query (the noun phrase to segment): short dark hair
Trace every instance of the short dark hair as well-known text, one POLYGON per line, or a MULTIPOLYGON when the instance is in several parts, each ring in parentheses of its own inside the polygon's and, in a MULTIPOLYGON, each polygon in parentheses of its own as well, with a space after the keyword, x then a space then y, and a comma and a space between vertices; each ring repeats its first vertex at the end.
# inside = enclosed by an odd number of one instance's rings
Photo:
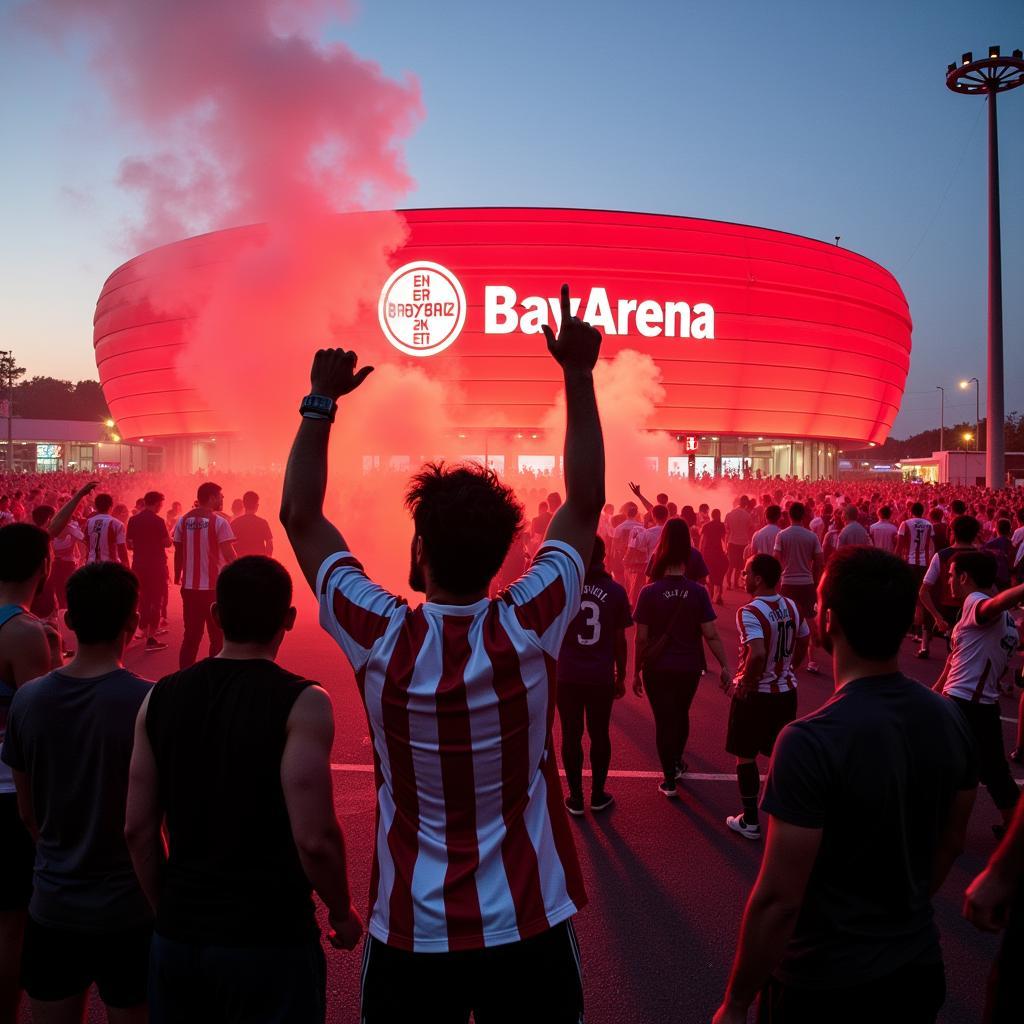
POLYGON ((997 533, 1001 536, 1011 537, 1012 532, 1012 525, 1009 519, 1005 518, 998 519, 997 528, 997 533))
POLYGON ((790 507, 789 512, 790 517, 793 522, 798 522, 802 521, 806 510, 804 504, 796 500, 790 507))
POLYGON ((781 577, 782 569, 781 563, 773 556, 765 553, 761 553, 754 556, 750 565, 750 574, 761 577, 768 587, 773 588, 777 585, 781 577))
POLYGON ((885 505, 879 509, 879 515, 881 519, 889 519, 892 513, 891 506, 885 505))
POLYGON ((590 561, 590 568, 592 569, 604 563, 606 555, 606 546, 603 538, 599 535, 595 535, 594 544, 590 561))
POLYGON ((911 512, 914 517, 922 518, 924 511, 924 505, 920 502, 914 502, 911 507, 911 512))
POLYGON ((956 515, 963 515, 966 511, 966 504, 960 499, 955 499, 950 503, 951 512, 956 515))
POLYGON ((51 520, 55 513, 55 507, 43 504, 38 506, 32 510, 31 517, 34 524, 40 527, 44 527, 51 520))
POLYGON ((106 493, 96 494, 94 501, 94 506, 97 512, 103 514, 109 513, 114 503, 112 496, 106 493))
POLYGON ((885 661, 895 656, 913 620, 918 597, 918 584, 911 567, 903 560, 876 548, 849 546, 840 549, 829 560, 821 585, 822 618, 827 608, 855 653, 866 660, 885 661))
POLYGON ((663 524, 669 517, 667 507, 662 504, 658 504, 652 507, 651 513, 654 523, 663 524))
POLYGON ((243 507, 247 509, 257 507, 259 503, 259 496, 256 491, 249 490, 243 494, 242 499, 243 507))
POLYGON ((68 580, 66 590, 69 625, 82 645, 112 643, 125 629, 138 604, 139 584, 136 574, 117 562, 104 561, 89 564, 75 571, 68 580))
POLYGON ((776 523, 781 516, 781 507, 776 504, 770 504, 765 511, 765 518, 768 523, 776 523))
POLYGON ((50 536, 46 531, 33 524, 25 523, 15 523, 0 528, 0 581, 5 582, 18 583, 27 581, 42 567, 50 556, 50 536))
POLYGON ((166 497, 161 492, 153 490, 146 493, 142 500, 144 505, 148 506, 155 505, 163 501, 166 497))
POLYGON ((204 504, 217 494, 222 491, 221 486, 211 481, 207 481, 200 485, 197 491, 197 500, 200 504, 204 504))
POLYGON ((448 465, 443 462, 426 464, 412 479, 404 502, 413 518, 416 534, 421 540, 432 578, 438 586, 455 594, 470 594, 485 588, 498 571, 523 520, 523 509, 511 488, 503 484, 493 470, 475 463, 448 465))
POLYGON ((990 551, 962 550, 955 553, 951 560, 954 572, 966 574, 980 589, 987 589, 995 585, 998 575, 998 561, 990 551))
POLYGON ((952 520, 951 527, 952 533, 956 542, 967 544, 973 544, 981 530, 981 524, 974 516, 961 515, 952 520))
POLYGON ((283 627, 292 601, 292 583, 290 575, 280 563, 271 558, 256 555, 238 558, 221 571, 217 579, 216 598, 218 616, 225 638, 236 643, 269 643, 283 627))

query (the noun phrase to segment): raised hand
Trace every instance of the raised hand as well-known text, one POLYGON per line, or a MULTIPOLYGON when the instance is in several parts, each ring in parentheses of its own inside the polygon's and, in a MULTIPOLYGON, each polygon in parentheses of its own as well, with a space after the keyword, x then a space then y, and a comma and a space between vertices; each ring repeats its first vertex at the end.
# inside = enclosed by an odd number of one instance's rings
POLYGON ((337 348, 318 350, 315 354, 310 375, 313 393, 337 400, 338 398, 355 390, 373 371, 373 366, 364 367, 356 372, 358 358, 355 352, 337 348))
POLYGON ((592 370, 596 363, 602 339, 600 332, 595 328, 571 314, 570 296, 568 284, 563 284, 561 290, 561 320, 557 337, 547 323, 542 326, 546 339, 549 352, 564 369, 577 369, 592 370))
POLYGON ((629 482, 628 485, 630 491, 638 498, 642 498, 641 492, 641 488, 637 483, 633 482, 629 482))

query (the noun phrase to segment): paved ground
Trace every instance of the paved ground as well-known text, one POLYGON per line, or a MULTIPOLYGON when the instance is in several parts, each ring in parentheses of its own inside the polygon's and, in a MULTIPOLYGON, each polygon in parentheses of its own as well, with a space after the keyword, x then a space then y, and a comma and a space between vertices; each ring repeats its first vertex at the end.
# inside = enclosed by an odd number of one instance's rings
MULTIPOLYGON (((727 831, 722 819, 739 808, 730 760, 723 749, 728 702, 707 677, 695 701, 688 761, 693 778, 686 781, 680 801, 668 801, 658 793, 652 721, 647 702, 629 695, 617 704, 613 720, 613 778, 608 782, 618 801, 608 814, 573 821, 591 903, 576 918, 584 962, 588 1023, 708 1022, 721 994, 731 961, 741 911, 758 867, 761 847, 727 831)), ((299 624, 281 652, 284 665, 323 682, 334 698, 337 724, 335 787, 337 809, 347 837, 352 884, 359 908, 365 911, 373 822, 373 791, 366 723, 349 670, 316 625, 312 605, 303 595, 299 624)), ((963 891, 995 845, 989 826, 998 818, 986 793, 979 794, 966 850, 936 901, 947 966, 949 993, 942 1019, 947 1024, 966 1024, 979 1020, 984 980, 997 942, 967 925, 958 914, 963 891)), ((350 1024, 358 1019, 358 969, 360 952, 346 954, 329 951, 329 1020, 334 1024, 350 1024)), ((172 622, 170 651, 153 655, 129 651, 129 665, 152 679, 174 668, 180 627, 172 622)), ((810 711, 829 697, 833 685, 827 674, 801 677, 801 711, 810 711)), ((915 661, 908 640, 904 670, 927 684, 936 678, 942 663, 915 661)), ((729 652, 735 651, 734 611, 741 595, 731 594, 719 624, 729 652)), ((1014 702, 1006 698, 1003 708, 1008 749, 1018 713, 1014 702)), ((90 1019, 104 1019, 94 1005, 90 1019)))

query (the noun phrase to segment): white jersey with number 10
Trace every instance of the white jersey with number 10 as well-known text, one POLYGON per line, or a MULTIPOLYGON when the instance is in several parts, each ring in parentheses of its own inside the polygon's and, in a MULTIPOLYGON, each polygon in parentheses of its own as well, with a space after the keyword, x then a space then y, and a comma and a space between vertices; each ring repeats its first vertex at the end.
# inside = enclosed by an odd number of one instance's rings
POLYGON ((743 675, 744 667, 749 656, 749 642, 755 639, 763 639, 765 644, 766 662, 757 686, 757 692, 773 694, 783 693, 796 688, 797 680, 792 661, 797 639, 810 636, 809 626, 800 616, 793 601, 785 597, 774 595, 754 598, 749 604, 737 610, 737 625, 741 643, 739 680, 743 675))

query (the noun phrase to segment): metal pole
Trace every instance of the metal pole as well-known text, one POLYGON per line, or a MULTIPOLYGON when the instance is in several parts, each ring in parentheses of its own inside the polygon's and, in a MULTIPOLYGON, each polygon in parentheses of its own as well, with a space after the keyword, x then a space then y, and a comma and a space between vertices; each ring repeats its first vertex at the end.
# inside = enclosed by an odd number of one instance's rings
POLYGON ((944 450, 944 387, 938 385, 937 388, 940 392, 940 444, 939 449, 940 451, 944 450))
POLYGON ((1000 211, 996 92, 994 88, 988 90, 989 152, 989 275, 988 342, 987 433, 986 484, 989 488, 1001 488, 1005 481, 1004 399, 1000 211))
POLYGON ((7 376, 8 406, 7 429, 7 473, 13 473, 14 466, 13 457, 13 350, 5 353, 7 360, 7 376))
POLYGON ((976 419, 975 442, 975 448, 976 452, 980 451, 980 383, 976 378, 975 382, 976 386, 976 419))

